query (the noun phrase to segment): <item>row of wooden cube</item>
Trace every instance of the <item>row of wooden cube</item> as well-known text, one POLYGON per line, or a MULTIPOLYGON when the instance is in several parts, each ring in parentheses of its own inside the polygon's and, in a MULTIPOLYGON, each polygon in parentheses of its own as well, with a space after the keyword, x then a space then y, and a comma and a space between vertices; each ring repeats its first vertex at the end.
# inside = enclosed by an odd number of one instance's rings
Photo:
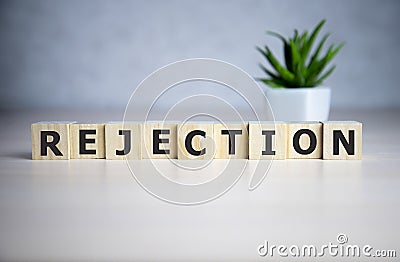
POLYGON ((300 158, 309 159, 313 158, 334 159, 361 159, 362 153, 362 124, 354 121, 336 122, 259 122, 219 124, 206 122, 174 123, 157 122, 135 123, 112 122, 104 124, 88 124, 69 122, 41 122, 32 124, 31 128, 32 138, 32 159, 38 160, 53 159, 78 159, 82 158, 93 159, 97 158, 116 159, 168 158, 189 159, 233 158, 250 159, 286 159, 300 158))

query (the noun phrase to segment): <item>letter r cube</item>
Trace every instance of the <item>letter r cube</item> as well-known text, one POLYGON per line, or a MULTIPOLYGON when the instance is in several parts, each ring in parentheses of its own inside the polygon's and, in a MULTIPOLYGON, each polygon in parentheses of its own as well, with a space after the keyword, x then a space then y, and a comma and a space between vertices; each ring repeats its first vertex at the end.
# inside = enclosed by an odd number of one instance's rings
POLYGON ((70 125, 74 122, 64 122, 59 121, 55 122, 41 122, 35 123, 31 125, 32 153, 32 160, 66 160, 70 159, 70 146, 69 133, 70 125))

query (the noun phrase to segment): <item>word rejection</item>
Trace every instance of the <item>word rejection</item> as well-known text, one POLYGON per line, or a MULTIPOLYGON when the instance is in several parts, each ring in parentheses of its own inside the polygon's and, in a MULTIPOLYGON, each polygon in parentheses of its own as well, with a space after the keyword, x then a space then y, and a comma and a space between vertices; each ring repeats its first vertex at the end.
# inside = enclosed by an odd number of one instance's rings
POLYGON ((70 122, 39 122, 31 125, 32 145, 32 160, 88 159, 163 159, 167 158, 188 159, 225 159, 232 158, 256 160, 271 159, 319 159, 360 160, 362 156, 362 123, 353 121, 328 121, 326 122, 264 122, 230 123, 224 124, 208 122, 188 122, 182 123, 160 122, 112 122, 100 124, 90 124, 70 122))

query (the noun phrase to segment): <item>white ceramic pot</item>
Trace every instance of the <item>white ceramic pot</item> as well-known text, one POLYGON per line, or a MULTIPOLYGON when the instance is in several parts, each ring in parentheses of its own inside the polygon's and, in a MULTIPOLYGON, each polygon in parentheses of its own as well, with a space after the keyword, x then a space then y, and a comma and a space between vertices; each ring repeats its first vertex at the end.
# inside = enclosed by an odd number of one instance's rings
POLYGON ((273 88, 264 86, 266 95, 268 99, 274 114, 275 120, 280 121, 324 121, 328 120, 330 108, 331 96, 331 89, 327 87, 297 88, 273 88))

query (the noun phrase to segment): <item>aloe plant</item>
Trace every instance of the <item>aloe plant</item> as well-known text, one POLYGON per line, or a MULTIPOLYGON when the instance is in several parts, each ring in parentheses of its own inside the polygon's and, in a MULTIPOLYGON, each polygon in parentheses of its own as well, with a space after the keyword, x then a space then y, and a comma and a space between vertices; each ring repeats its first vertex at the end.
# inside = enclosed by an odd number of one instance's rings
POLYGON ((264 48, 256 47, 259 52, 265 57, 274 70, 272 71, 260 64, 261 69, 270 77, 257 79, 272 87, 285 87, 289 88, 302 87, 314 87, 322 84, 325 79, 335 70, 335 64, 325 71, 325 69, 328 64, 338 53, 345 43, 335 45, 331 44, 324 55, 321 56, 321 53, 329 34, 324 35, 312 54, 310 55, 315 41, 326 20, 322 20, 313 30, 310 35, 305 31, 301 34, 296 30, 294 30, 294 36, 287 39, 281 35, 275 32, 267 31, 267 34, 276 37, 282 41, 284 54, 284 65, 282 65, 271 51, 269 47, 265 46, 264 48))

